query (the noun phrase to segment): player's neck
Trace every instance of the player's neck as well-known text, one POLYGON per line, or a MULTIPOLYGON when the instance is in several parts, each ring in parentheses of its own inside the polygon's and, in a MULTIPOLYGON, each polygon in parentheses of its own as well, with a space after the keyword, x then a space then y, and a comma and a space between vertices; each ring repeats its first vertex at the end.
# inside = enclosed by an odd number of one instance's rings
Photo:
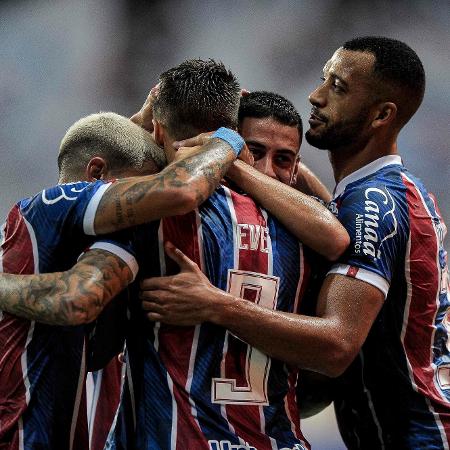
POLYGON ((336 184, 337 183, 347 176, 368 164, 384 156, 393 155, 397 154, 397 144, 395 140, 388 142, 384 141, 383 144, 376 140, 371 140, 362 149, 352 148, 348 148, 334 149, 333 151, 329 151, 329 156, 333 171, 336 184))

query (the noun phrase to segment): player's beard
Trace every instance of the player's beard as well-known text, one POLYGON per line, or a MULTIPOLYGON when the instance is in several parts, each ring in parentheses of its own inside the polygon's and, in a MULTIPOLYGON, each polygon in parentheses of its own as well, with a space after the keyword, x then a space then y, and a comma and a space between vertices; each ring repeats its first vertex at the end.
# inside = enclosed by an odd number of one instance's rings
POLYGON ((363 114, 359 114, 356 120, 352 120, 351 122, 343 120, 343 121, 333 124, 329 124, 329 122, 324 123, 324 129, 320 132, 309 130, 305 133, 305 138, 309 144, 319 149, 332 151, 335 149, 353 147, 355 143, 362 140, 364 135, 363 131, 366 118, 363 114))

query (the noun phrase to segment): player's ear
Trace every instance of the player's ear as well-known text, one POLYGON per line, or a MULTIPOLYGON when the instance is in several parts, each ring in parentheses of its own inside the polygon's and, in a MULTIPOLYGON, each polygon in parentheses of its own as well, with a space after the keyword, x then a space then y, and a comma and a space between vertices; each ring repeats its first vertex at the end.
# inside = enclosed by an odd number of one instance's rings
POLYGON ((297 180, 300 167, 300 158, 299 154, 298 154, 295 161, 294 166, 292 170, 290 180, 289 185, 293 187, 296 187, 297 183, 297 180))
POLYGON ((106 161, 103 157, 96 156, 91 158, 86 167, 86 177, 88 181, 93 181, 107 178, 108 166, 106 161))
POLYGON ((164 147, 165 135, 165 130, 163 125, 158 121, 154 119, 153 118, 154 132, 153 130, 154 135, 154 139, 157 145, 161 147, 164 147))
POLYGON ((397 113, 397 107, 395 103, 391 102, 383 102, 378 105, 378 107, 374 113, 374 119, 372 122, 372 128, 376 128, 390 124, 391 124, 396 117, 397 113))

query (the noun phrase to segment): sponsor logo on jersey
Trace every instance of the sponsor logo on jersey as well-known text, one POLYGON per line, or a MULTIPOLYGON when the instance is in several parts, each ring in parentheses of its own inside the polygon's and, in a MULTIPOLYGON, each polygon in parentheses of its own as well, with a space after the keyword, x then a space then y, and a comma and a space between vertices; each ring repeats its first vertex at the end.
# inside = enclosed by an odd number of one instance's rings
POLYGON ((269 234, 268 228, 260 225, 254 224, 237 224, 237 230, 238 248, 241 250, 249 250, 256 251, 258 250, 264 253, 268 253, 268 232, 269 234))
MULTIPOLYGON (((208 442, 210 450, 257 450, 257 448, 247 443, 245 444, 233 444, 229 441, 225 440, 215 441, 217 440, 210 440, 208 442)), ((296 444, 292 447, 287 447, 279 448, 279 450, 304 450, 304 447, 299 444, 296 444)))
POLYGON ((63 187, 68 187, 77 183, 67 183, 69 184, 61 185, 57 186, 59 191, 59 195, 54 196, 54 193, 52 193, 52 190, 57 188, 53 188, 49 190, 43 190, 41 195, 43 203, 47 205, 51 205, 56 203, 64 199, 64 200, 73 201, 77 199, 77 195, 73 196, 70 194, 77 194, 81 192, 86 189, 87 185, 82 187, 81 189, 77 189, 76 187, 72 187, 69 189, 67 194, 63 187), (55 198, 48 198, 53 196, 55 198))
POLYGON ((382 189, 374 187, 365 189, 364 214, 357 213, 355 219, 355 240, 354 249, 355 253, 362 253, 375 259, 380 258, 382 245, 389 239, 393 238, 397 233, 398 222, 395 216, 395 203, 390 193, 387 188, 382 189), (378 231, 381 222, 389 222, 391 231, 380 240, 378 231), (380 208, 380 204, 387 205, 387 212, 381 214, 381 209, 386 210, 386 206, 380 208))

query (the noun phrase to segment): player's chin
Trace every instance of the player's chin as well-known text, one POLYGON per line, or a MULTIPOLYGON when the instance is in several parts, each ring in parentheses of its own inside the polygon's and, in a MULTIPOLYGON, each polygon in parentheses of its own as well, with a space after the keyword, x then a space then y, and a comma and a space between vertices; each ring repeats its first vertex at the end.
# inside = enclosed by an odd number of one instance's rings
POLYGON ((327 149, 328 147, 327 141, 323 138, 323 133, 320 132, 316 129, 312 129, 311 127, 305 134, 305 138, 306 140, 310 145, 319 149, 327 149))

